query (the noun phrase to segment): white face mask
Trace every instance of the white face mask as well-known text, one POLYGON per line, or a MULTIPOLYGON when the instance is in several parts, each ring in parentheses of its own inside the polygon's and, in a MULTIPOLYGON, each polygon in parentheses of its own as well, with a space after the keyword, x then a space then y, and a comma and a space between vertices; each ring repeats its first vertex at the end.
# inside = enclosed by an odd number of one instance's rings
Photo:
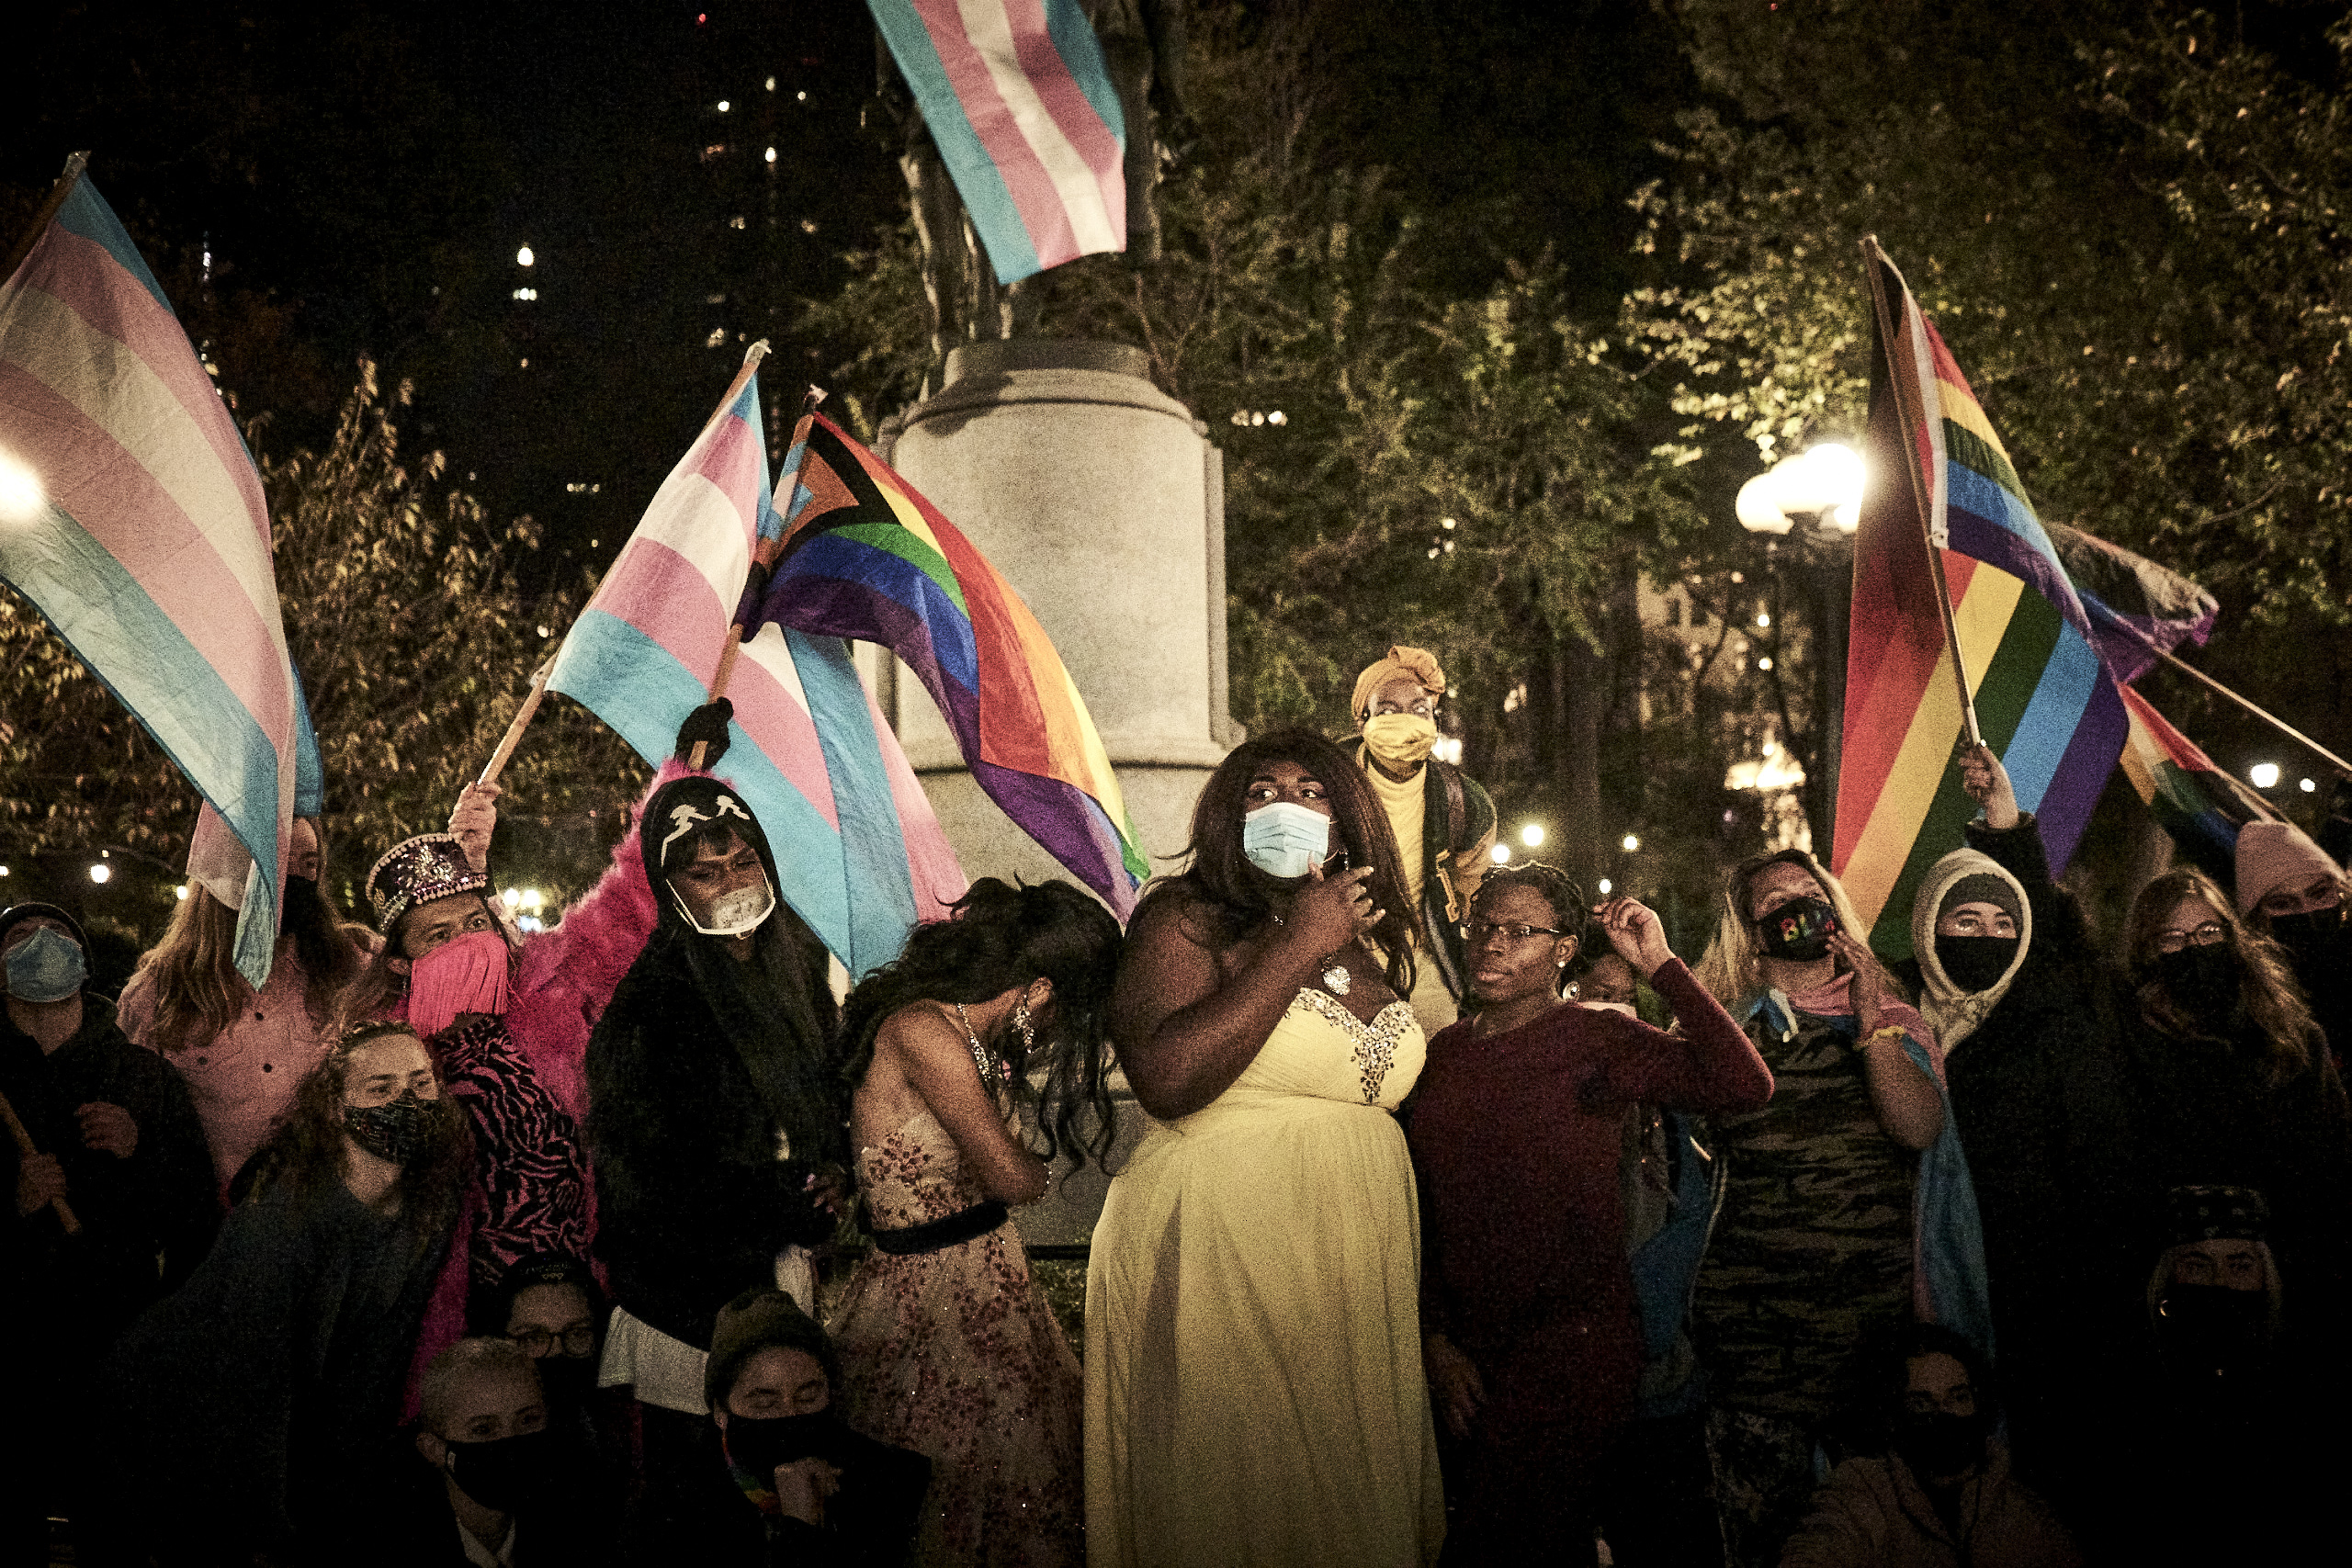
POLYGON ((1278 801, 1250 810, 1244 818, 1243 848, 1246 858, 1271 875, 1285 879, 1303 876, 1328 857, 1331 818, 1297 803, 1278 801))
POLYGON ((712 906, 709 925, 697 919, 691 906, 673 884, 670 888, 682 914, 695 931, 709 936, 732 937, 752 931, 763 922, 775 909, 775 894, 763 873, 759 885, 739 888, 720 897, 712 906))

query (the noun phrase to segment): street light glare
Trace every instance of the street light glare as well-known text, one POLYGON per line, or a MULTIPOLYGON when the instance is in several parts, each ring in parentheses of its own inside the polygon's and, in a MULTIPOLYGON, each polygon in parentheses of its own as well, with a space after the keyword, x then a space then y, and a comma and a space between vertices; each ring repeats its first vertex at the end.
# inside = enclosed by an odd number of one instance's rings
POLYGON ((2278 784, 2281 771, 2277 763, 2262 762, 2254 765, 2249 771, 2249 778, 2257 788, 2267 789, 2278 784))
POLYGON ((1640 848, 1640 840, 1637 835, 1629 832, 1622 839, 1622 847, 1627 852, 1636 852, 1640 848))
POLYGON ((518 249, 515 259, 518 265, 525 267, 529 267, 535 265, 535 256, 532 248, 526 244, 518 249))
POLYGON ((1509 863, 1511 852, 1507 843, 1496 842, 1490 849, 1490 859, 1498 865, 1509 863))
POLYGON ((1523 827, 1520 835, 1522 842, 1529 850, 1540 847, 1544 841, 1545 834, 1544 828, 1539 824, 1531 823, 1523 827))
POLYGON ((1780 462, 1742 487, 1736 505, 1739 524, 1752 532, 1783 535, 1790 531, 1794 513, 1826 513, 1828 525, 1848 533, 1857 526, 1865 475, 1863 460, 1849 447, 1826 442, 1780 462))
POLYGON ((510 910, 518 908, 522 902, 522 895, 519 889, 510 887, 503 890, 500 896, 502 903, 510 910))
POLYGON ((1601 878, 1598 884, 1599 892, 1605 897, 1612 892, 1612 883, 1611 879, 1601 878))
MULTIPOLYGON (((2299 781, 2299 789, 2304 793, 2314 793, 2317 787, 2314 780, 2308 778, 2303 778, 2299 781)), ((0 872, 6 869, 0 867, 0 872)))
POLYGON ((14 522, 29 521, 45 507, 45 493, 38 474, 6 451, 0 451, 0 520, 14 522))
POLYGON ((90 880, 95 884, 102 886, 110 880, 111 873, 110 868, 103 863, 94 863, 89 867, 88 874, 90 880))

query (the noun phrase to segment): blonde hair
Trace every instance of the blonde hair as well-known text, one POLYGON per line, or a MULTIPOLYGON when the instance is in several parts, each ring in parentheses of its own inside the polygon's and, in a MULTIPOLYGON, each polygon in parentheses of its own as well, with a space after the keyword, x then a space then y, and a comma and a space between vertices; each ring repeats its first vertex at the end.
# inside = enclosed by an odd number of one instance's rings
POLYGON ((234 966, 234 940, 239 913, 194 886, 176 907, 162 941, 141 959, 134 978, 145 978, 154 989, 154 1043, 168 1055, 214 1039, 231 1026, 252 988, 234 966))
POLYGON ((1717 930, 1694 971, 1694 977, 1728 1010, 1736 1010, 1766 989, 1758 964, 1755 920, 1750 912, 1750 886, 1755 878, 1773 864, 1791 864, 1814 877, 1835 911, 1840 929, 1861 940, 1865 931, 1840 884, 1807 851, 1790 849, 1740 862, 1726 874, 1719 904, 1717 930))

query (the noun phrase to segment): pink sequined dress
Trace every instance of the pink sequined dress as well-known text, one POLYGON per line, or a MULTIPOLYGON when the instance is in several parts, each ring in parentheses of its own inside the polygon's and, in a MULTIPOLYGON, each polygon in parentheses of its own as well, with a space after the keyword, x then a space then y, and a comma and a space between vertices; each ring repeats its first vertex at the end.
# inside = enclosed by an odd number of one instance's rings
MULTIPOLYGON (((987 1235, 935 1251, 897 1257, 875 1251, 857 1266, 829 1325, 842 1364, 842 1410, 851 1427, 871 1438, 922 1452, 934 1467, 914 1561, 926 1564, 988 1565, 991 1568, 1078 1568, 1083 1562, 1081 1410, 1083 1385, 1080 1365, 1032 1275, 1019 1233, 1010 1219, 987 1235)), ((987 1193, 963 1169, 955 1142, 927 1111, 856 1156, 858 1179, 875 1226, 898 1229, 937 1221, 984 1201, 987 1193)))

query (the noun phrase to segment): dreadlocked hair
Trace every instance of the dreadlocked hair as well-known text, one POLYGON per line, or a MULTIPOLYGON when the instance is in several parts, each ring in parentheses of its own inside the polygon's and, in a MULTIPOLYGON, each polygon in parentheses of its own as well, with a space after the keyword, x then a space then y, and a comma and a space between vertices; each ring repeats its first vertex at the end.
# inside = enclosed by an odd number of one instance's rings
MULTIPOLYGON (((297 1204, 309 1204, 345 1180, 349 1156, 344 1115, 351 1060, 358 1050, 386 1038, 418 1039, 407 1023, 378 1019, 347 1030, 298 1087, 294 1100, 258 1155, 250 1195, 256 1198, 281 1188, 289 1191, 297 1204)), ((418 1254, 429 1249, 454 1224, 470 1167, 473 1145, 463 1116, 446 1094, 435 1101, 435 1136, 427 1148, 403 1166, 394 1186, 401 1199, 400 1220, 418 1254)))
POLYGON ((1092 897, 1062 880, 1018 886, 983 877, 957 902, 950 918, 917 928, 898 959, 866 978, 848 997, 843 1014, 844 1077, 853 1087, 862 1083, 872 1063, 876 1037, 888 1018, 920 1001, 970 1005, 1043 978, 1052 982, 1053 993, 1035 1051, 1024 1051, 1016 1038, 1007 1043, 1014 1094, 1023 1103, 1034 1102, 1046 1160, 1104 1161, 1116 1135, 1116 1112, 1110 1089, 1107 1010, 1123 938, 1117 920, 1092 897), (1043 1067, 1043 1092, 1032 1091, 1030 1075, 1043 1067))

